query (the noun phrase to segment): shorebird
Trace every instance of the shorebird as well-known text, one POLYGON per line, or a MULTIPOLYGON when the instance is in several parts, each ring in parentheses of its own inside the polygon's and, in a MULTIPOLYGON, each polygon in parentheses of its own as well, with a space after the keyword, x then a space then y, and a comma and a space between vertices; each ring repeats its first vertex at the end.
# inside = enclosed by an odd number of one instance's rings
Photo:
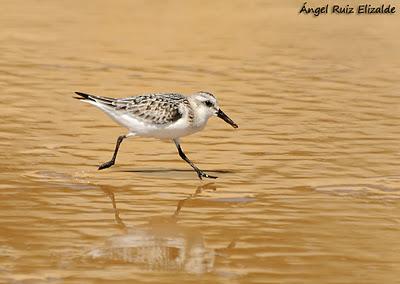
POLYGON ((157 138, 160 139, 170 139, 175 143, 180 157, 192 167, 200 179, 205 178, 218 178, 215 176, 209 175, 200 169, 186 156, 181 147, 180 142, 180 138, 202 130, 210 117, 216 116, 222 119, 234 128, 238 128, 238 125, 231 120, 220 108, 216 99, 213 94, 201 91, 189 96, 185 96, 177 93, 160 93, 148 94, 123 98, 114 98, 91 95, 79 92, 74 92, 79 96, 75 98, 91 104, 102 110, 112 118, 115 122, 128 129, 128 133, 118 137, 112 159, 99 166, 99 170, 105 169, 114 165, 120 145, 125 138, 136 136, 157 138))

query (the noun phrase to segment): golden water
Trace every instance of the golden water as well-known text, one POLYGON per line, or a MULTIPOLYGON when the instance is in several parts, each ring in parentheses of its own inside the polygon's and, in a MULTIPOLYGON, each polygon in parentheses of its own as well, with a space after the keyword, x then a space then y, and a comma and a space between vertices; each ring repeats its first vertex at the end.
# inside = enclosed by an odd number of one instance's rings
POLYGON ((400 276, 400 101, 399 97, 400 59, 399 16, 308 16, 296 14, 301 3, 276 1, 39 1, 1 1, 0 34, 0 138, 0 283, 127 283, 131 282, 176 283, 186 282, 235 283, 396 283, 400 276), (199 167, 220 177, 214 181, 199 181, 188 165, 179 158, 172 142, 138 138, 124 141, 115 167, 99 172, 97 166, 111 157, 116 137, 126 132, 94 107, 72 99, 73 92, 77 90, 105 96, 123 97, 149 92, 175 91, 187 94, 201 90, 214 92, 226 113, 240 126, 236 131, 219 119, 211 119, 205 131, 183 139, 183 148, 199 167))

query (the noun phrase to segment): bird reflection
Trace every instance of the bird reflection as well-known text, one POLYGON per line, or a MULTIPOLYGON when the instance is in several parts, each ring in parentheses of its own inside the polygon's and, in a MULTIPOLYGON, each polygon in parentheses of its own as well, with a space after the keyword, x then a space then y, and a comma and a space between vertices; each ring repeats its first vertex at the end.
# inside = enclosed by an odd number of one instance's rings
POLYGON ((216 191, 216 187, 214 183, 210 183, 200 186, 198 186, 196 190, 193 194, 191 194, 186 198, 179 201, 176 209, 173 215, 175 218, 179 214, 184 204, 187 200, 192 199, 196 197, 201 194, 204 190, 209 190, 216 191))
POLYGON ((119 210, 116 205, 115 196, 113 192, 109 189, 103 189, 103 190, 105 193, 110 199, 111 200, 114 212, 114 216, 115 220, 119 227, 119 228, 125 232, 127 232, 127 227, 119 215, 119 210))
MULTIPOLYGON (((214 183, 208 183, 197 187, 194 193, 183 199, 178 202, 177 206, 175 211, 171 217, 177 217, 179 214, 184 204, 187 200, 193 199, 200 195, 203 191, 207 190, 216 191, 216 187, 214 183)), ((114 193, 111 189, 107 188, 102 189, 106 195, 110 198, 114 212, 114 217, 116 222, 122 231, 127 231, 127 227, 124 222, 120 217, 119 215, 120 213, 118 208, 117 207, 114 193)))
MULTIPOLYGON (((73 190, 88 190, 103 191, 111 201, 115 220, 119 234, 107 238, 102 245, 91 248, 78 258, 80 264, 82 259, 92 262, 104 262, 127 263, 150 270, 168 270, 199 274, 214 271, 225 273, 215 268, 215 261, 220 257, 228 258, 236 245, 235 241, 231 241, 227 246, 219 248, 208 247, 204 239, 202 231, 192 226, 188 227, 179 224, 179 217, 183 214, 185 203, 198 197, 205 191, 214 192, 217 188, 213 182, 196 187, 195 191, 177 202, 175 211, 165 217, 152 217, 148 224, 140 226, 127 226, 120 214, 115 195, 119 188, 94 184, 81 176, 77 177, 67 174, 50 171, 34 172, 32 178, 45 181, 53 187, 66 188, 73 190)), ((65 257, 63 265, 67 262, 65 257)))
POLYGON ((151 270, 159 269, 164 270, 181 270, 190 273, 204 273, 214 270, 214 264, 216 257, 227 257, 229 253, 235 246, 235 241, 231 241, 227 246, 219 249, 208 248, 200 231, 194 228, 188 228, 178 224, 178 216, 181 214, 185 204, 189 200, 194 199, 201 195, 203 191, 215 191, 216 187, 214 183, 209 183, 197 187, 194 193, 190 194, 185 198, 178 201, 175 211, 170 215, 163 218, 162 222, 157 218, 151 218, 149 224, 138 228, 134 227, 129 228, 122 219, 116 203, 115 193, 109 189, 103 189, 106 195, 110 198, 114 213, 115 221, 122 233, 112 237, 107 240, 104 246, 93 249, 89 252, 89 256, 95 260, 109 260, 135 264, 151 270))

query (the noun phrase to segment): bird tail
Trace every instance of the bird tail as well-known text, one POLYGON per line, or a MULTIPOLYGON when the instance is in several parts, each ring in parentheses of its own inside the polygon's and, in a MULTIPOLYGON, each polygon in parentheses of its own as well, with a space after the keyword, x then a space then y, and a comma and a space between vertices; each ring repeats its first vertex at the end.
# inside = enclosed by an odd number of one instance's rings
POLYGON ((74 92, 79 96, 74 96, 73 98, 87 102, 91 103, 95 102, 103 104, 112 106, 115 101, 115 99, 113 98, 98 96, 88 94, 80 92, 74 92))
POLYGON ((87 103, 91 104, 104 112, 111 117, 114 121, 123 126, 129 129, 131 126, 129 116, 127 119, 121 112, 122 108, 120 108, 120 104, 118 100, 113 98, 107 97, 97 96, 79 92, 75 92, 76 96, 74 98, 87 103))

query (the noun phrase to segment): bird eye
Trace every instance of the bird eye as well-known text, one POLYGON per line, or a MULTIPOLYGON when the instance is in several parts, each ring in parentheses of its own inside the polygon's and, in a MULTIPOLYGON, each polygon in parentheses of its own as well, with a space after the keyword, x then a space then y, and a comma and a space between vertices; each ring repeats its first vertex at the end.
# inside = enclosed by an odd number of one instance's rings
POLYGON ((211 101, 210 101, 205 101, 204 104, 208 107, 214 106, 213 105, 211 101))

